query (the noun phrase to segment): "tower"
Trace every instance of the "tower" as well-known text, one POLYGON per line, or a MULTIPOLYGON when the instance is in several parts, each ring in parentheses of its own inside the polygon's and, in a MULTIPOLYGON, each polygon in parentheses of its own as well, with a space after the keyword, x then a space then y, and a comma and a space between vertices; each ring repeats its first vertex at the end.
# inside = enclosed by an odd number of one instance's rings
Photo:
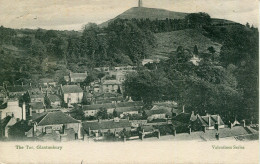
POLYGON ((143 7, 142 0, 139 0, 138 5, 138 7, 143 7))

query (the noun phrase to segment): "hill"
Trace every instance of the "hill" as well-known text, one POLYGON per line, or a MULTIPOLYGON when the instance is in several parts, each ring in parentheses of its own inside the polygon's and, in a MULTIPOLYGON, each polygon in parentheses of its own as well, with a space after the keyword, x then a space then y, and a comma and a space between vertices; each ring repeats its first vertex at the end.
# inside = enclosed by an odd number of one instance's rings
POLYGON ((202 52, 207 52, 208 47, 213 46, 218 54, 220 52, 221 44, 214 42, 210 39, 204 36, 202 31, 197 30, 193 29, 185 29, 187 30, 182 30, 170 32, 158 33, 155 34, 156 41, 156 45, 152 51, 151 56, 151 58, 156 59, 160 59, 167 58, 170 52, 176 51, 176 50, 178 46, 182 46, 186 49, 193 51, 194 46, 197 45, 199 52, 204 53, 202 52))
POLYGON ((172 19, 184 19, 184 17, 188 14, 186 13, 176 12, 163 9, 152 8, 138 7, 133 7, 114 18, 107 21, 99 25, 101 27, 106 27, 109 23, 110 22, 116 19, 134 19, 132 18, 139 19, 144 19, 148 18, 151 20, 156 20, 154 19, 163 20, 167 18, 172 19))

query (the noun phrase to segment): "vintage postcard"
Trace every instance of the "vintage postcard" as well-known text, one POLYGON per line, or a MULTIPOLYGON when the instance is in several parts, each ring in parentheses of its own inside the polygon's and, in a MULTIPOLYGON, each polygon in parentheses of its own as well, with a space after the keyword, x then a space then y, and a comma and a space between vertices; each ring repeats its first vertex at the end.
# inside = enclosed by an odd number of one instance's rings
POLYGON ((77 164, 98 163, 191 163, 255 164, 259 162, 259 0, 253 0, 52 0, 0 0, 0 163, 10 164, 44 163, 48 164, 59 163, 77 164))

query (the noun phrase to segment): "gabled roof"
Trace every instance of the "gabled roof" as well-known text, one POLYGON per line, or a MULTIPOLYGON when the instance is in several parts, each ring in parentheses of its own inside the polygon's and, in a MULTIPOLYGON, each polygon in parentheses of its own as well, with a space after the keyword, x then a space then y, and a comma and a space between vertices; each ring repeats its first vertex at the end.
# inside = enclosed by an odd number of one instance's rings
POLYGON ((65 85, 61 87, 63 88, 62 89, 63 93, 80 93, 84 91, 77 85, 65 85))
POLYGON ((87 73, 70 73, 70 75, 69 75, 72 80, 73 77, 73 80, 79 82, 83 82, 87 76, 87 73))
POLYGON ((84 122, 83 125, 84 130, 88 131, 89 127, 92 130, 96 130, 109 129, 122 128, 131 127, 131 122, 130 124, 129 120, 119 120, 119 122, 116 122, 112 120, 108 120, 110 121, 93 122, 84 122))
POLYGON ((217 122, 219 125, 224 125, 224 123, 219 115, 209 115, 207 116, 198 116, 199 120, 203 127, 204 126, 209 126, 209 119, 210 121, 210 126, 214 126, 217 122))
POLYGON ((47 96, 50 101, 53 102, 61 101, 61 98, 57 95, 49 95, 47 96))
POLYGON ((52 125, 61 124, 78 123, 79 123, 79 121, 75 119, 60 111, 56 111, 58 112, 52 112, 48 113, 45 115, 40 117, 35 120, 38 124, 38 126, 52 125))

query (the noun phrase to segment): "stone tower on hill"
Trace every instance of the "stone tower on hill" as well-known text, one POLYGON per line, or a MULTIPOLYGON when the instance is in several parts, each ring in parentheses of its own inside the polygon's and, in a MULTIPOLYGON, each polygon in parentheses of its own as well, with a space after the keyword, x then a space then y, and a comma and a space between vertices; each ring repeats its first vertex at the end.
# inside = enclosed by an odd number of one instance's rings
POLYGON ((138 7, 143 7, 143 5, 142 0, 139 0, 138 5, 138 7))

